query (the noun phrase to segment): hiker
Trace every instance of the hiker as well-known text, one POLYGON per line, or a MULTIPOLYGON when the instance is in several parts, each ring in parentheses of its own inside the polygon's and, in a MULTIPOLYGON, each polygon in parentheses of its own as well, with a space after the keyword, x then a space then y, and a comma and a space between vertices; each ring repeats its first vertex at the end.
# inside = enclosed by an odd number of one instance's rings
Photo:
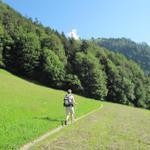
POLYGON ((72 123, 74 119, 74 114, 75 114, 74 110, 75 100, 73 94, 72 96, 72 91, 73 90, 69 89, 67 94, 65 95, 64 100, 64 106, 66 109, 66 116, 65 125, 67 125, 69 121, 70 118, 71 122, 72 123))

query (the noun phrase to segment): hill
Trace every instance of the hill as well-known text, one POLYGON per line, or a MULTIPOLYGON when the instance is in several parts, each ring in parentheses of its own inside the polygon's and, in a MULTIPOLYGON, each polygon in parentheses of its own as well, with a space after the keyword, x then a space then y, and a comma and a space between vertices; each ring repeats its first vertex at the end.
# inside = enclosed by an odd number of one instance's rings
POLYGON ((143 150, 150 150, 150 125, 149 127, 150 121, 149 117, 150 115, 150 111, 139 109, 134 108, 121 105, 109 103, 103 103, 104 107, 99 111, 92 114, 70 126, 64 129, 31 148, 33 150, 42 150, 49 149, 56 150, 61 149, 70 150, 76 150, 78 149, 83 150, 87 149, 88 150, 138 150, 136 149, 143 150))
POLYGON ((142 67, 146 74, 150 75, 150 46, 143 42, 144 43, 137 43, 129 39, 123 38, 107 38, 109 39, 103 38, 97 38, 99 39, 95 39, 96 44, 98 44, 98 45, 106 48, 112 51, 121 53, 125 55, 128 58, 135 61, 136 62, 142 67))
MULTIPOLYGON (((0 69, 0 150, 16 149, 32 140, 46 132, 60 125, 62 120, 64 120, 65 114, 63 106, 63 98, 66 93, 62 91, 58 90, 54 90, 46 87, 35 84, 17 77, 6 71, 0 69)), ((99 102, 75 95, 75 98, 78 104, 76 107, 77 113, 77 117, 82 115, 100 106, 99 102)))
POLYGON ((7 5, 0 1, 0 67, 10 71, 20 76, 37 81, 44 85, 58 89, 66 89, 71 88, 75 93, 99 100, 105 100, 123 104, 146 108, 146 109, 150 109, 150 78, 146 76, 141 68, 134 62, 125 58, 123 55, 109 51, 102 47, 97 46, 93 41, 81 40, 76 40, 71 38, 67 38, 64 33, 60 33, 48 27, 44 27, 38 20, 33 20, 30 18, 26 18, 7 5))

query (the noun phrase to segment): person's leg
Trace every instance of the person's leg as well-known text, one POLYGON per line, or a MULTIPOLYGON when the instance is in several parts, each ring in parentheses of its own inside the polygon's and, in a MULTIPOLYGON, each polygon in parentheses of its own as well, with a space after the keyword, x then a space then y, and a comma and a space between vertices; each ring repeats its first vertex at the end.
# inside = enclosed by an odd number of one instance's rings
POLYGON ((71 123, 73 123, 74 119, 74 115, 71 113, 70 115, 71 123))
POLYGON ((66 107, 66 116, 65 125, 67 125, 69 121, 70 115, 69 109, 70 108, 66 107))
POLYGON ((68 123, 70 116, 70 114, 66 115, 66 120, 68 123))
POLYGON ((74 113, 74 107, 72 107, 71 110, 71 124, 73 122, 75 118, 74 113))

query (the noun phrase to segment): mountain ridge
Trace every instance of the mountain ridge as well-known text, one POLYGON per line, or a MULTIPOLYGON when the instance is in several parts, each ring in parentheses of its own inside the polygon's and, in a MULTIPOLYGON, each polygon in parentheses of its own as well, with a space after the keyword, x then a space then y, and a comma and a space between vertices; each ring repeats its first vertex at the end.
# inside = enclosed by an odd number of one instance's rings
POLYGON ((111 51, 118 52, 122 53, 124 55, 128 58, 133 60, 141 66, 147 75, 150 75, 150 47, 147 43, 143 42, 141 43, 137 43, 129 39, 125 38, 99 38, 92 40, 98 45, 104 47, 111 51))

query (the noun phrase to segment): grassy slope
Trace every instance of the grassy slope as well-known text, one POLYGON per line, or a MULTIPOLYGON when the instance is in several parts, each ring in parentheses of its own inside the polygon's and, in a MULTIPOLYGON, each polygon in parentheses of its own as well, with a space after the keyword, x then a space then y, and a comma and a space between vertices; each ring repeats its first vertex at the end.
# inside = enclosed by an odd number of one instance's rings
POLYGON ((99 111, 91 115, 62 130, 58 133, 43 141, 36 146, 31 149, 38 150, 50 149, 55 150, 110 150, 150 150, 150 111, 146 110, 129 107, 117 104, 104 103, 104 107, 99 111))
MULTIPOLYGON (((5 149, 3 150, 17 148, 35 138, 49 130, 58 126, 64 117, 63 99, 65 92, 48 88, 31 83, 15 76, 1 69, 0 70, 0 149, 5 149)), ((78 104, 76 108, 77 110, 77 116, 80 116, 98 107, 101 104, 97 101, 92 101, 82 97, 74 95, 76 100, 78 104)))

